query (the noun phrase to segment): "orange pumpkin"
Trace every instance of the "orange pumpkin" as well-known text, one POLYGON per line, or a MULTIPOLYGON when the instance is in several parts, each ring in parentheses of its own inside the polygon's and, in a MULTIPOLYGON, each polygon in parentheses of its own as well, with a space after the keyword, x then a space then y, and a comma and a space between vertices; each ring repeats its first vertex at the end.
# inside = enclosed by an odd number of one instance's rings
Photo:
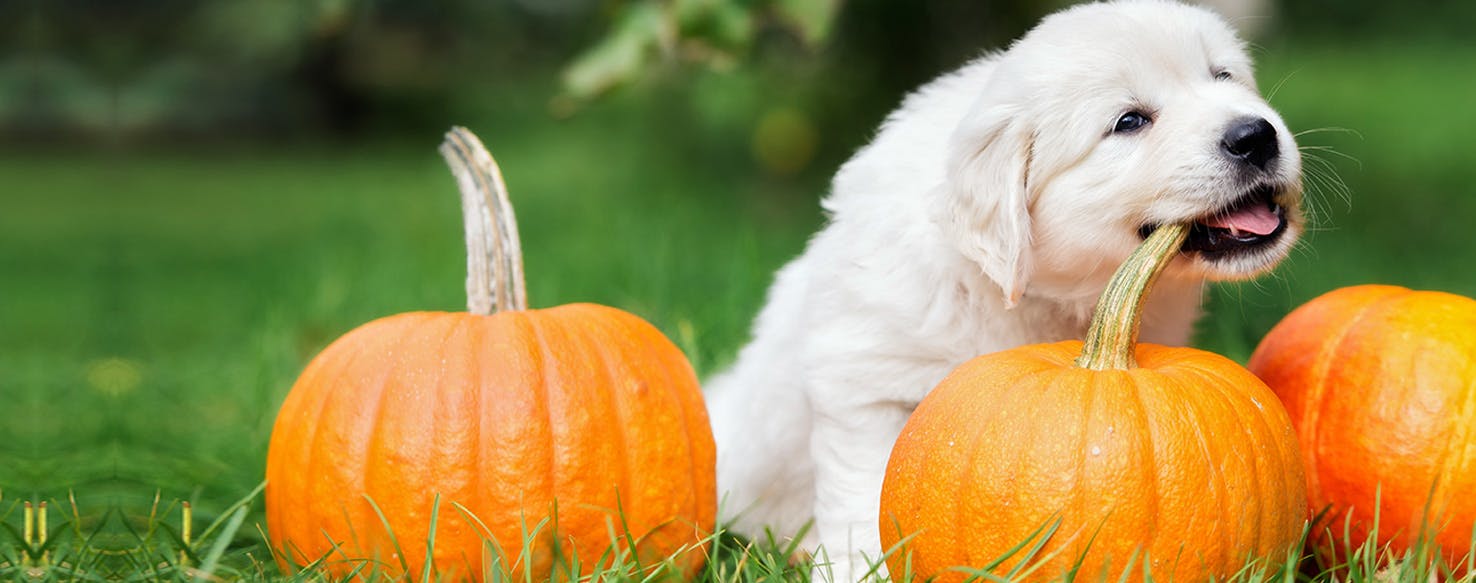
POLYGON ((715 449, 697 379, 683 354, 655 328, 632 314, 599 305, 573 304, 542 310, 525 309, 515 227, 495 165, 475 137, 458 127, 442 149, 458 175, 467 213, 471 274, 468 281, 470 313, 414 312, 366 323, 334 342, 312 361, 288 394, 275 423, 267 461, 266 511, 269 534, 283 569, 324 558, 338 575, 360 568, 420 576, 429 557, 436 573, 453 581, 503 569, 520 578, 529 567, 535 580, 548 580, 556 556, 577 557, 585 573, 612 548, 625 552, 624 537, 636 540, 636 553, 646 566, 679 553, 677 563, 688 575, 702 565, 716 516, 715 449), (533 553, 523 556, 525 535, 533 553))
POLYGON ((1135 343, 1142 299, 1158 272, 1176 255, 1185 231, 1180 225, 1160 227, 1118 271, 1100 301, 1087 340, 1027 346, 979 357, 960 366, 929 394, 910 417, 892 452, 880 504, 884 549, 905 541, 887 560, 894 577, 908 570, 921 578, 938 576, 938 581, 963 581, 967 575, 957 567, 983 569, 1021 543, 1044 544, 1027 564, 1022 550, 990 570, 1034 581, 1057 579, 1077 565, 1076 580, 1115 580, 1127 569, 1139 581, 1146 560, 1155 579, 1181 581, 1223 579, 1242 568, 1250 556, 1281 561, 1300 539, 1306 517, 1304 482, 1296 441, 1289 420, 1271 392, 1248 371, 1223 357, 1200 350, 1135 343))
POLYGON ((1326 552, 1345 542, 1357 546, 1368 538, 1377 512, 1380 544, 1391 543, 1396 553, 1408 549, 1422 534, 1433 537, 1448 561, 1469 554, 1476 515, 1476 300, 1452 294, 1381 285, 1362 285, 1331 291, 1294 310, 1269 332, 1254 353, 1248 365, 1280 396, 1296 426, 1306 464, 1311 509, 1314 513, 1330 507, 1328 528, 1336 535, 1321 548, 1326 552), (1344 518, 1349 518, 1351 540, 1343 541, 1344 518))

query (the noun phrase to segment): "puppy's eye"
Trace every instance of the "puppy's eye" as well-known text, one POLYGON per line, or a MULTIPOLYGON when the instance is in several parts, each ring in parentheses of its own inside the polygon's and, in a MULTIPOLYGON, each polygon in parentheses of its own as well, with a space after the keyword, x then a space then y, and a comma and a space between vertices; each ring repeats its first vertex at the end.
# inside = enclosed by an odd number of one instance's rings
POLYGON ((1232 79, 1232 74, 1227 70, 1222 69, 1218 69, 1214 71, 1214 76, 1215 80, 1220 81, 1226 81, 1232 79))
POLYGON ((1147 115, 1138 111, 1131 111, 1124 114, 1117 120, 1113 129, 1113 133, 1128 133, 1133 132, 1149 124, 1151 121, 1147 115))

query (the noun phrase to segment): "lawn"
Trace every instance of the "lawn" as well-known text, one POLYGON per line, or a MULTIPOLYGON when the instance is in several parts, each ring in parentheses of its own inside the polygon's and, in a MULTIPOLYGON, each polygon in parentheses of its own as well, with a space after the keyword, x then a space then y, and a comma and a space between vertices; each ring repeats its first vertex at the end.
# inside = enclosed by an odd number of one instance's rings
MULTIPOLYGON (((124 148, 5 150, 0 157, 0 347, 0 522, 19 526, 22 500, 49 500, 52 511, 77 507, 75 530, 99 536, 81 547, 116 550, 136 547, 147 526, 178 522, 179 501, 192 502, 199 529, 259 485, 274 410, 307 360, 335 337, 372 318, 409 310, 462 310, 464 263, 455 186, 435 150, 438 133, 401 139, 287 145, 159 145, 124 148)), ((765 112, 765 78, 696 75, 692 91, 729 97, 723 106, 675 107, 663 88, 628 91, 564 121, 546 116, 547 81, 481 93, 466 124, 481 135, 503 166, 520 219, 533 306, 589 301, 621 307, 651 320, 687 352, 701 374, 727 363, 742 342, 771 275, 823 220, 816 202, 840 155, 860 145, 867 129, 821 137, 821 156, 796 175, 764 170, 754 160, 749 136, 765 112)), ((1260 82, 1300 137, 1307 156, 1315 230, 1277 274, 1254 283, 1216 286, 1195 343, 1243 361, 1261 335, 1291 307, 1337 286, 1378 281, 1475 296, 1476 171, 1469 147, 1476 128, 1475 50, 1438 46, 1337 46, 1312 44, 1262 48, 1260 82)), ((225 550, 222 567, 250 575, 267 554, 256 527, 262 516, 257 502, 225 550)), ((98 568, 120 572, 136 568, 125 553, 95 558, 98 568)), ((823 102, 793 104, 802 113, 827 107, 823 102)))

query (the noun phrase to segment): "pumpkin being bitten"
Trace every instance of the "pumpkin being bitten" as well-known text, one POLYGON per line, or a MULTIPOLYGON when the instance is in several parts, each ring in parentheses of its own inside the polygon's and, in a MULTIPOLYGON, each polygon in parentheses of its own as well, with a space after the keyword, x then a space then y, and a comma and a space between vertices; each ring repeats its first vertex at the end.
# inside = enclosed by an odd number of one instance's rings
POLYGON ((1331 291, 1292 311, 1266 335, 1248 364, 1281 397, 1297 429, 1307 467, 1312 512, 1329 511, 1319 537, 1324 558, 1343 545, 1360 546, 1369 536, 1377 519, 1379 545, 1390 544, 1396 554, 1409 549, 1422 537, 1430 537, 1452 566, 1470 553, 1476 516, 1476 300, 1452 294, 1383 285, 1361 285, 1331 291))
POLYGON ((1142 299, 1161 269, 1177 254, 1186 230, 1180 225, 1161 226, 1120 268, 1100 301, 1087 340, 1027 346, 979 357, 956 369, 924 399, 906 424, 892 452, 882 495, 881 529, 891 574, 960 582, 970 575, 960 568, 985 569, 1030 581, 1056 580, 1076 566, 1076 580, 1116 580, 1125 570, 1140 581, 1146 560, 1156 580, 1190 581, 1224 580, 1254 558, 1282 561, 1300 539, 1306 516, 1304 480, 1294 432, 1275 396, 1252 374, 1224 357, 1195 349, 1135 344, 1142 299), (998 563, 1012 548, 1044 542, 1029 564, 1020 565, 1024 550, 998 563))
POLYGON ((336 340, 310 363, 283 403, 274 427, 267 460, 266 513, 270 538, 282 570, 322 559, 331 574, 403 572, 419 579, 429 557, 443 580, 481 579, 487 571, 549 580, 556 548, 587 572, 611 549, 626 551, 626 536, 636 541, 635 553, 647 567, 676 554, 677 565, 690 575, 705 561, 705 541, 714 528, 716 504, 714 443, 696 377, 682 353, 654 327, 630 313, 594 304, 571 304, 543 310, 526 310, 515 224, 494 164, 475 137, 458 127, 443 148, 462 186, 469 249, 468 313, 418 312, 396 315, 367 323, 336 340), (525 534, 532 539, 531 556, 522 556, 525 534), (436 542, 428 558, 427 541, 436 542))

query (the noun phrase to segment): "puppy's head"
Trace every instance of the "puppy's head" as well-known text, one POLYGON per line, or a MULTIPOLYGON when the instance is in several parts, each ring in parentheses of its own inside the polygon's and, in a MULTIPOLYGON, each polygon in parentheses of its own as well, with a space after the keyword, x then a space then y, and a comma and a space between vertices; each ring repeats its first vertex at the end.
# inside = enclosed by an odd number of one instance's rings
POLYGON ((1190 261, 1177 261, 1171 269, 1179 274, 1220 279, 1246 278, 1271 268, 1286 255, 1302 229, 1300 156, 1290 131, 1259 94, 1243 44, 1220 18, 1204 10, 1170 2, 1132 1, 1083 5, 1050 16, 1000 56, 976 102, 952 136, 948 184, 939 222, 961 249, 1003 288, 1011 304, 1025 294, 1090 301, 1120 262, 1158 224, 1192 221, 1194 225, 1183 250, 1190 261))

